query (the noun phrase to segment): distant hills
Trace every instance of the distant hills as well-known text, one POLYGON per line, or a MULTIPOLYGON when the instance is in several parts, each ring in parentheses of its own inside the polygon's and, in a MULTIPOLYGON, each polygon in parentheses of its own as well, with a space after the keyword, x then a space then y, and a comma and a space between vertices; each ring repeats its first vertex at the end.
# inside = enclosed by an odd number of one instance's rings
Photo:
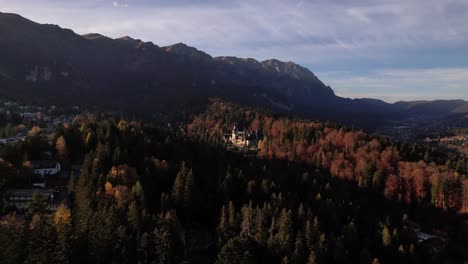
POLYGON ((462 100, 422 102, 401 102, 390 104, 374 99, 349 99, 336 96, 331 88, 325 84, 309 70, 292 62, 282 62, 274 59, 263 61, 232 57, 215 57, 182 43, 164 47, 128 37, 113 39, 95 33, 79 35, 70 30, 54 25, 36 23, 15 14, 0 13, 0 95, 32 102, 58 104, 97 105, 119 110, 149 114, 160 111, 169 113, 185 107, 194 108, 204 105, 210 97, 219 97, 242 104, 261 106, 314 118, 328 119, 364 126, 372 126, 390 120, 397 120, 413 115, 433 115, 439 118, 448 115, 468 112, 468 102, 462 100))

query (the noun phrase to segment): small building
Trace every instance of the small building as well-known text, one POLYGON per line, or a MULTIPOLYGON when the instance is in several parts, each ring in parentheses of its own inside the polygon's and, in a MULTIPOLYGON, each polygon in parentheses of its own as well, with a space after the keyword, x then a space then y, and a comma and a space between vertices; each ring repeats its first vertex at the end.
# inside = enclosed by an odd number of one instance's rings
POLYGON ((34 175, 37 175, 43 177, 47 175, 54 175, 58 174, 61 170, 61 166, 59 162, 55 160, 40 160, 38 161, 32 161, 32 168, 34 175))
POLYGON ((423 250, 430 254, 430 255, 435 256, 439 255, 443 251, 445 250, 447 246, 447 242, 441 238, 434 236, 420 243, 423 250))
POLYGON ((21 141, 23 141, 25 140, 25 136, 15 136, 13 137, 12 137, 0 139, 0 145, 15 144, 21 141))
POLYGON ((412 240, 416 241, 426 252, 434 256, 438 255, 446 248, 447 244, 447 240, 448 238, 446 233, 438 230, 433 230, 429 233, 423 232, 419 224, 413 221, 409 220, 405 223, 410 232, 410 236, 412 240))
POLYGON ((47 209, 51 211, 56 211, 59 206, 67 195, 65 195, 52 189, 7 189, 4 193, 3 197, 4 201, 4 209, 12 209, 20 213, 25 211, 28 207, 32 199, 33 193, 38 193, 47 199, 47 209))

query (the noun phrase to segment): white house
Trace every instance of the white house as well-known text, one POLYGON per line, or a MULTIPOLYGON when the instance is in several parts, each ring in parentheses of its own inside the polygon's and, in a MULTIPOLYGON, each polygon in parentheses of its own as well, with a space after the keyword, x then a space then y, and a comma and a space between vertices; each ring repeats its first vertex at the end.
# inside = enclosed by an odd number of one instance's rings
POLYGON ((54 160, 40 160, 38 161, 32 161, 32 168, 33 172, 35 175, 39 175, 43 177, 46 175, 55 175, 61 171, 61 167, 60 163, 54 160))
POLYGON ((27 210, 29 205, 32 200, 33 193, 38 193, 44 197, 47 201, 47 209, 51 211, 56 211, 57 209, 65 198, 66 194, 58 192, 53 189, 7 189, 3 195, 3 203, 4 207, 13 207, 17 210, 23 211, 27 210))

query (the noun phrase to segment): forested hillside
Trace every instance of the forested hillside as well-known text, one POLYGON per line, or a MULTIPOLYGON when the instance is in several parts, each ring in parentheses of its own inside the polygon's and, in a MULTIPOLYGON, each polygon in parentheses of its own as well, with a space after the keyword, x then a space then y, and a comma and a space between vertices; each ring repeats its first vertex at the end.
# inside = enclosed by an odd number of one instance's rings
POLYGON ((29 136, 25 142, 9 145, 1 151, 1 170, 10 173, 1 180, 7 188, 17 184, 15 170, 28 171, 28 160, 42 158, 43 151, 50 151, 63 165, 83 162, 82 172, 72 175, 67 187, 67 199, 55 213, 47 212, 44 197, 35 194, 25 215, 4 215, 0 223, 0 259, 2 263, 226 263, 461 263, 466 259, 467 231, 463 215, 457 212, 463 209, 462 182, 465 178, 466 161, 417 146, 392 143, 385 139, 335 125, 283 117, 214 100, 207 112, 189 118, 189 122, 161 123, 127 120, 104 114, 84 114, 77 116, 71 124, 58 127, 50 143, 40 133, 29 136), (264 133, 257 156, 247 155, 226 149, 222 136, 235 125, 260 130, 264 133), (421 231, 433 235, 433 239, 423 242, 418 239, 421 231))
POLYGON ((350 129, 336 124, 315 122, 278 116, 249 108, 241 107, 215 100, 206 112, 196 117, 188 127, 188 133, 208 139, 213 142, 221 143, 225 132, 235 126, 239 126, 255 131, 261 131, 264 136, 258 143, 258 157, 262 158, 286 160, 308 164, 341 179, 354 182, 360 187, 373 189, 389 198, 412 204, 426 206, 430 204, 443 209, 466 212, 468 208, 468 199, 464 185, 468 188, 467 174, 468 170, 468 162, 463 155, 447 155, 442 152, 432 148, 414 144, 392 142, 387 138, 374 135, 369 135, 360 130, 350 129))

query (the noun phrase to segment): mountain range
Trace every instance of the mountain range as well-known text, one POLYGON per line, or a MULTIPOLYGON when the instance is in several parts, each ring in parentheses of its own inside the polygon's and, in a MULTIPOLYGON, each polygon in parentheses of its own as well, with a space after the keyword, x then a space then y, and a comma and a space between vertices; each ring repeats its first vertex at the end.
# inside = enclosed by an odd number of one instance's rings
POLYGON ((96 33, 81 35, 55 25, 35 23, 16 14, 0 13, 0 95, 33 103, 66 104, 89 106, 95 105, 111 109, 148 114, 162 111, 167 113, 186 107, 197 107, 207 102, 210 97, 217 97, 243 104, 266 107, 279 111, 297 114, 313 118, 326 119, 370 127, 391 120, 399 120, 415 116, 430 116, 436 118, 468 113, 468 102, 461 100, 399 102, 391 104, 375 99, 350 99, 340 97, 309 70, 292 62, 284 62, 273 59, 261 61, 249 58, 225 57, 213 57, 206 53, 182 43, 164 47, 128 37, 113 39, 96 33))

